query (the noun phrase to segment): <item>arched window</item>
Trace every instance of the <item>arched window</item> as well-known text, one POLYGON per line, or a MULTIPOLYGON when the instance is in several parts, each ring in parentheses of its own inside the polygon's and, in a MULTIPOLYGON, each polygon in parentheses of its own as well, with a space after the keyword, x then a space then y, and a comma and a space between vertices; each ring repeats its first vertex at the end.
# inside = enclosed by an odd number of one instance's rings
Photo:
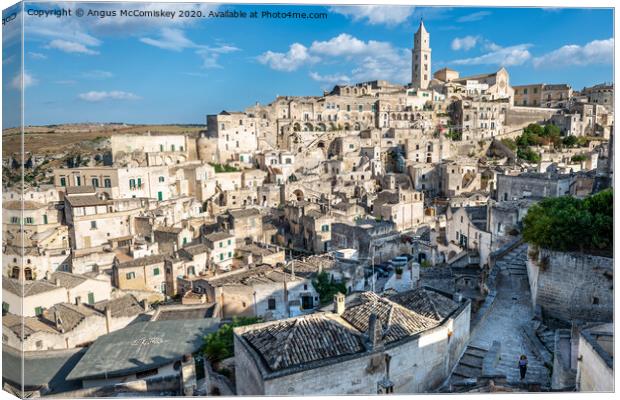
POLYGON ((33 280, 33 278, 32 269, 28 267, 27 266, 24 270, 24 279, 27 280, 33 280))
POLYGON ((11 273, 11 278, 18 279, 19 279, 20 269, 19 267, 13 267, 11 273))

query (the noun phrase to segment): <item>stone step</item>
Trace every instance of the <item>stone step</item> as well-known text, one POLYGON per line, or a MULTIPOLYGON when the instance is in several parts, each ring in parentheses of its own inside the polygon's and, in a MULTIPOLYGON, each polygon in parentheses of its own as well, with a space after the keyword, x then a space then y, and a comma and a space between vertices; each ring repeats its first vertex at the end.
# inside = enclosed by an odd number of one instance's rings
POLYGON ((465 353, 480 357, 484 357, 488 351, 489 350, 473 345, 469 344, 471 345, 468 345, 466 350, 465 353))
POLYGON ((483 357, 478 356, 471 354, 469 354, 466 352, 458 363, 471 367, 478 368, 482 368, 483 357))
POLYGON ((456 368, 454 372, 454 374, 462 376, 468 378, 475 378, 480 376, 482 372, 482 368, 475 368, 459 364, 456 368))

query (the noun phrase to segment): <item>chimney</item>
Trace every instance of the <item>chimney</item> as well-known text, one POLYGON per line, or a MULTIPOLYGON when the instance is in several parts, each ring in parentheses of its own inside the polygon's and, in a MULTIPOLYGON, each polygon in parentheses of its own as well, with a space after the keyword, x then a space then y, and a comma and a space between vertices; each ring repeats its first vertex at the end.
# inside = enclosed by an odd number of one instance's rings
POLYGON ((375 348, 380 344, 382 333, 381 323, 378 319, 377 314, 373 313, 369 316, 368 331, 369 346, 371 350, 375 348))
POLYGON ((111 309, 108 304, 105 309, 106 328, 106 333, 110 333, 111 329, 111 324, 112 314, 111 309))
POLYGON ((148 299, 145 298, 143 301, 143 307, 145 311, 149 311, 150 307, 150 303, 149 303, 148 299))
POLYGON ((343 314, 345 310, 345 295, 339 292, 338 293, 334 295, 334 301, 333 305, 334 307, 333 312, 339 315, 343 314))
POLYGON ((176 253, 178 249, 178 244, 175 240, 175 242, 173 242, 173 252, 176 253))
POLYGON ((49 271, 46 271, 45 275, 45 279, 48 281, 51 281, 51 271, 47 270, 49 271))
POLYGON ((454 301, 459 303, 462 302, 462 294, 460 293, 454 293, 453 295, 453 299, 454 301))
POLYGON ((54 320, 56 329, 57 329, 62 333, 64 333, 64 329, 62 326, 62 320, 57 310, 54 310, 54 320))

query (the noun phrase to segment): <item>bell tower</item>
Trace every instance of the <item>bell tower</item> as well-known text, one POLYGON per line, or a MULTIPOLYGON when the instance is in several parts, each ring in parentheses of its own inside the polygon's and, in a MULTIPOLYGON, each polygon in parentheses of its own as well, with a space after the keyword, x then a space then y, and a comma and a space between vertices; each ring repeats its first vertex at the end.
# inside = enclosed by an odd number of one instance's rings
POLYGON ((427 89, 431 78, 431 59, 430 36, 424 25, 423 20, 421 20, 418 31, 414 34, 414 46, 412 50, 412 87, 418 89, 427 89))

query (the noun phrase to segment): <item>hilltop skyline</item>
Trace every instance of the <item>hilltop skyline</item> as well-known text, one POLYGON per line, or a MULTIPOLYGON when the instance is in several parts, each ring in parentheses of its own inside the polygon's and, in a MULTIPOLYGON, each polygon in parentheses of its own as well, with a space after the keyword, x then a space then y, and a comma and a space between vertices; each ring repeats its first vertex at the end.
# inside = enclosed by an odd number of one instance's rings
MULTIPOLYGON (((433 72, 446 66, 467 75, 495 71, 504 65, 510 73, 512 85, 535 83, 568 83, 576 89, 613 79, 613 13, 611 9, 538 9, 526 8, 434 7, 312 6, 219 6, 186 4, 187 8, 207 13, 212 10, 283 11, 327 13, 327 18, 299 20, 263 19, 211 19, 82 17, 44 18, 25 16, 25 105, 27 126, 81 122, 172 123, 203 123, 205 115, 223 110, 242 110, 256 102, 267 103, 278 95, 318 95, 337 84, 383 79, 402 84, 410 81, 412 37, 422 16, 430 33, 433 52, 433 72), (587 31, 575 29, 576 26, 587 27, 587 31), (116 34, 121 27, 124 35, 116 34)), ((19 86, 19 64, 6 49, 3 58, 4 77, 3 88, 5 98, 14 98, 19 86)), ((124 8, 151 9, 147 3, 91 4, 83 7, 103 11, 124 8)), ((14 114, 5 112, 3 128, 19 125, 14 114)), ((4 27, 5 47, 11 39, 11 24, 4 27)), ((180 5, 171 4, 162 6, 157 8, 177 12, 180 5)), ((29 4, 30 9, 46 8, 29 4)))

